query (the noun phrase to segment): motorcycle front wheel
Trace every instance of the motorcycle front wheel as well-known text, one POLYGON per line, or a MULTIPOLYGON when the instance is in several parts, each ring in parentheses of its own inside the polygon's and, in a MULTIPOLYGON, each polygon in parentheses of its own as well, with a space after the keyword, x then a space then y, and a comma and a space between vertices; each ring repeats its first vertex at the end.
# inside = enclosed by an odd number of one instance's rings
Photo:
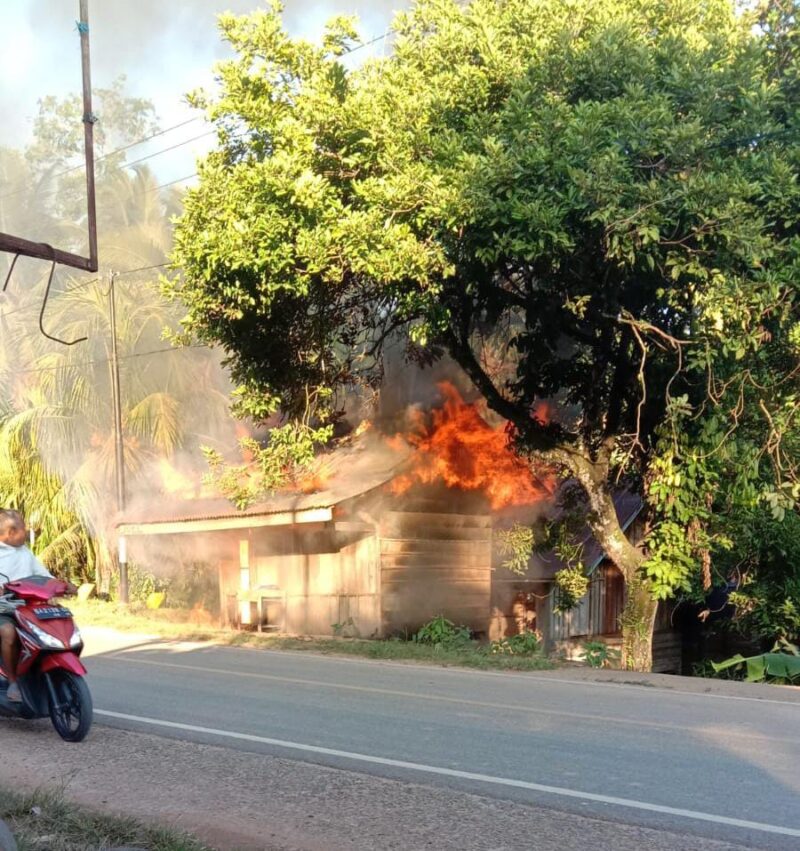
POLYGON ((86 737, 92 724, 93 716, 93 705, 90 691, 84 678, 64 670, 55 670, 48 674, 51 686, 49 711, 53 726, 61 738, 68 742, 80 742, 86 737))

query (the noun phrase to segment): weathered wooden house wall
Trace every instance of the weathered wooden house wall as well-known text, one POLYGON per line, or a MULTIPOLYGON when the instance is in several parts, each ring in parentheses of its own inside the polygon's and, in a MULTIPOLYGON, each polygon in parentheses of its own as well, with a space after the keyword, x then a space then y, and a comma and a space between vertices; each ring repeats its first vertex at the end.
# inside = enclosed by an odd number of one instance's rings
MULTIPOLYGON (((587 593, 571 611, 561 613, 554 610, 553 600, 556 595, 550 596, 550 605, 548 637, 551 649, 564 655, 567 659, 577 661, 583 657, 583 646, 587 641, 598 640, 619 651, 622 643, 621 616, 625 601, 625 586, 618 569, 605 561, 595 572, 587 593)), ((653 637, 653 672, 676 673, 681 672, 682 646, 681 632, 672 624, 673 605, 662 601, 658 606, 653 637)))
POLYGON ((246 540, 248 565, 243 565, 245 546, 240 544, 240 563, 227 562, 222 592, 228 601, 229 621, 254 625, 258 623, 260 602, 256 602, 263 595, 266 626, 295 634, 332 635, 338 626, 352 622, 363 637, 381 635, 380 590, 380 557, 377 537, 373 534, 344 534, 324 528, 312 530, 287 527, 274 530, 252 530, 246 540), (252 600, 247 611, 237 610, 236 602, 248 595, 252 600), (273 622, 269 623, 269 612, 273 612, 273 622))
POLYGON ((387 511, 382 515, 380 530, 382 615, 385 634, 409 634, 434 617, 441 614, 458 624, 467 625, 477 633, 486 633, 490 602, 492 567, 491 561, 492 535, 491 517, 487 514, 447 513, 447 502, 440 502, 434 511, 387 511))
POLYGON ((573 637, 602 636, 613 636, 621 634, 620 620, 624 604, 624 582, 619 570, 609 563, 605 561, 593 572, 586 595, 580 599, 573 609, 562 612, 556 610, 555 600, 550 598, 548 608, 549 619, 548 628, 548 635, 551 641, 557 644, 573 637))
MULTIPOLYGON (((584 558, 593 575, 588 594, 571 613, 556 613, 553 606, 553 575, 563 564, 552 554, 534 554, 523 577, 504 569, 493 526, 532 522, 543 506, 527 508, 529 517, 492 514, 484 497, 440 487, 418 487, 399 495, 393 487, 394 469, 390 466, 369 478, 352 469, 348 494, 284 495, 275 502, 238 512, 225 500, 199 501, 174 506, 161 516, 135 518, 119 526, 122 534, 155 537, 157 542, 175 536, 199 546, 218 566, 222 622, 311 635, 345 634, 366 637, 410 634, 438 614, 493 640, 533 629, 542 633, 547 649, 562 649, 568 657, 578 658, 587 639, 600 638, 612 646, 620 640, 619 620, 624 602, 624 583, 586 531, 584 558)), ((680 670, 680 635, 670 622, 670 609, 660 606, 653 651, 657 670, 680 670)), ((641 503, 634 495, 622 494, 616 509, 632 540, 640 539, 636 520, 641 503)))
POLYGON ((257 625, 260 619, 260 600, 263 593, 265 612, 275 612, 269 627, 296 634, 331 635, 344 626, 347 634, 365 637, 412 633, 430 619, 440 614, 471 627, 477 634, 486 632, 490 602, 492 529, 489 513, 463 513, 464 505, 455 500, 431 502, 405 499, 390 502, 388 509, 374 512, 379 519, 371 525, 358 519, 368 512, 362 499, 357 505, 337 507, 336 520, 331 523, 250 530, 239 542, 239 561, 227 560, 222 572, 221 593, 227 601, 228 622, 257 625))

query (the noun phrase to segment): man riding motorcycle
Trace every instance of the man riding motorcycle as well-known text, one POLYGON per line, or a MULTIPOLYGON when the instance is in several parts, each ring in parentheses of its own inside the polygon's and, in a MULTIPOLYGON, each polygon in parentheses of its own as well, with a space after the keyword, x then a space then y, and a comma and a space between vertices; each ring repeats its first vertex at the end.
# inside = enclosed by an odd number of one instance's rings
MULTIPOLYGON (((27 531, 23 517, 18 511, 7 509, 0 509, 0 583, 10 582, 34 576, 53 577, 45 567, 27 547, 27 531)), ((11 616, 0 614, 0 651, 3 667, 9 679, 9 686, 7 692, 7 701, 16 703, 22 700, 16 676, 18 645, 15 622, 11 616)))

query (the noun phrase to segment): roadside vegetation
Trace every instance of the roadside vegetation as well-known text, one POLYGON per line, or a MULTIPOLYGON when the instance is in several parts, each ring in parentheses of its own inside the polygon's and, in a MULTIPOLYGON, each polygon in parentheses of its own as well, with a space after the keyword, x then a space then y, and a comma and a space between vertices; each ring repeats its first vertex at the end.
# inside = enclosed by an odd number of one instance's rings
POLYGON ((557 667, 557 661, 546 656, 537 635, 531 632, 489 643, 475 640, 466 626, 457 626, 443 617, 436 617, 413 635, 386 639, 366 639, 341 635, 333 637, 283 636, 219 628, 211 623, 209 614, 200 610, 170 609, 150 610, 142 606, 127 607, 111 602, 88 600, 69 603, 79 625, 111 628, 172 641, 212 641, 222 645, 252 647, 264 650, 298 651, 382 660, 500 670, 545 670, 557 667))
MULTIPOLYGON (((116 270, 116 337, 122 369, 122 461, 129 506, 198 493, 204 445, 209 485, 241 506, 298 477, 344 424, 346 407, 373 398, 384 376, 384 343, 421 366, 449 358, 468 376, 487 407, 508 423, 516 451, 534 470, 573 480, 557 525, 542 541, 525 525, 510 530, 507 568, 524 573, 534 548, 554 548, 567 567, 554 576, 561 610, 577 605, 589 585, 581 548, 570 546, 572 530, 589 526, 626 586, 620 655, 598 643, 583 649, 587 666, 649 670, 657 602, 670 601, 696 611, 705 635, 708 657, 778 647, 776 659, 750 663, 733 655, 720 677, 796 670, 785 645, 800 642, 800 344, 798 139, 800 88, 799 0, 660 4, 634 0, 479 2, 420 0, 394 21, 391 53, 362 65, 345 59, 360 43, 352 19, 336 18, 319 46, 289 36, 279 3, 247 16, 222 15, 221 34, 231 52, 215 89, 190 98, 217 131, 217 144, 198 165, 199 184, 185 194, 127 152, 158 130, 153 103, 127 95, 122 82, 95 90, 98 218, 102 264, 96 279, 57 269, 46 318, 64 339, 89 338, 79 346, 59 346, 34 331, 31 292, 45 287, 42 267, 22 263, 14 270, 0 305, 0 505, 21 510, 36 534, 33 550, 54 571, 115 596, 119 579, 111 514, 116 492, 109 274, 116 270), (633 547, 620 529, 613 498, 620 485, 642 497, 647 536, 633 547), (225 349, 229 372, 223 372, 209 346, 225 349)), ((510 638, 494 649, 475 643, 273 638, 221 631, 195 612, 219 594, 200 565, 189 564, 167 577, 131 576, 131 594, 163 596, 179 609, 146 615, 94 608, 81 618, 158 635, 392 658, 469 659, 482 668, 548 664, 541 653, 523 654, 510 638)), ((2 211, 2 230, 78 249, 82 177, 66 165, 83 151, 81 99, 42 99, 25 150, 0 149, 2 196, 21 199, 2 211)))
MULTIPOLYGON (((221 15, 220 32, 234 55, 220 67, 218 88, 195 92, 191 100, 218 129, 217 146, 198 164, 199 184, 186 193, 170 257, 182 274, 166 290, 186 308, 181 328, 197 341, 224 347, 241 409, 262 421, 279 412, 286 424, 255 449, 267 493, 274 485, 275 461, 324 441, 358 389, 367 399, 383 377, 382 346, 401 338, 409 362, 458 364, 488 407, 509 424, 515 447, 537 476, 551 472, 575 485, 571 507, 621 574, 625 589, 620 663, 626 669, 649 671, 657 603, 670 598, 703 602, 712 590, 733 583, 741 596, 736 609, 772 619, 777 606, 795 618, 796 563, 785 556, 770 564, 770 544, 800 505, 798 223, 798 0, 764 3, 522 0, 518 2, 420 0, 394 20, 392 51, 359 67, 343 59, 360 41, 351 19, 334 19, 319 46, 289 35, 278 4, 247 16, 221 15), (628 542, 614 508, 614 493, 622 484, 646 501, 647 534, 641 546, 628 542)), ((249 495, 249 471, 229 466, 231 499, 249 495)), ((577 557, 564 577, 575 598, 587 568, 577 557)))
POLYGON ((59 792, 39 792, 23 794, 0 787, 0 819, 4 819, 14 835, 19 851, 97 851, 124 846, 141 848, 147 851, 211 851, 208 847, 186 834, 171 829, 145 825, 133 819, 106 815, 69 803, 59 792))

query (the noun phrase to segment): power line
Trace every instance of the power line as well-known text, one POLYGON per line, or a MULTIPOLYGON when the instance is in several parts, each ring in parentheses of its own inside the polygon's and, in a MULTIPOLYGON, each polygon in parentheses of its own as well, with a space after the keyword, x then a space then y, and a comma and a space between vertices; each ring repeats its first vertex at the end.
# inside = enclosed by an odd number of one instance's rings
POLYGON ((368 46, 369 46, 388 37, 391 31, 387 31, 380 35, 375 37, 352 48, 346 51, 343 55, 349 55, 368 46))
MULTIPOLYGON (((199 115, 181 122, 115 149, 107 153, 95 158, 95 164, 151 140, 199 120, 199 115)), ((216 128, 189 139, 140 158, 129 163, 122 163, 121 167, 126 168, 140 163, 216 133, 216 128)), ((389 36, 391 31, 387 31, 346 51, 345 55, 349 55, 362 49, 385 39, 389 36)), ((54 181, 85 167, 82 163, 48 177, 47 181, 54 181)), ((7 194, 0 196, 0 202, 12 197, 22 194, 30 193, 31 189, 27 187, 7 194)), ((195 173, 186 177, 171 181, 148 191, 164 188, 198 175, 195 173)), ((57 188, 41 194, 46 196, 58 191, 57 188)))
MULTIPOLYGON (((19 369, 5 369, 0 371, 8 375, 35 374, 43 373, 109 363, 112 358, 99 358, 51 366, 19 369)), ((186 346, 174 347, 167 347, 119 356, 119 360, 128 360, 160 354, 176 353, 191 349, 202 349, 211 350, 212 347, 202 344, 191 344, 186 346)))
MULTIPOLYGON (((165 262, 164 263, 156 264, 115 272, 117 277, 158 269, 165 268, 171 264, 165 262)), ((76 281, 64 288, 60 295, 67 294, 101 281, 101 278, 95 278, 88 281, 76 281)), ((40 305, 35 305, 26 305, 10 311, 3 311, 0 306, 0 320, 21 312, 32 311, 39 311, 40 305)))
POLYGON ((166 347, 158 349, 118 356, 120 360, 136 359, 142 357, 165 353, 175 353, 190 349, 202 349, 211 350, 213 347, 203 344, 189 344, 189 345, 174 347, 166 347))
MULTIPOLYGON (((122 146, 95 159, 96 164, 117 154, 125 151, 199 120, 199 115, 179 123, 122 146)), ((84 168, 85 164, 80 164, 48 177, 49 181, 56 180, 66 175, 84 168)), ((11 197, 29 192, 30 188, 25 188, 0 196, 0 202, 11 197)))
POLYGON ((116 277, 147 271, 164 268, 170 265, 167 261, 162 263, 137 268, 120 271, 115 271, 114 273, 116 277))
POLYGON ((147 192, 154 192, 166 188, 193 178, 198 176, 198 171, 191 174, 181 177, 160 185, 147 190, 147 192))
MULTIPOLYGON (((170 146, 137 159, 128 163, 121 164, 120 168, 129 168, 187 145, 199 140, 215 134, 217 130, 213 129, 170 146)), ((47 197, 59 192, 59 187, 54 187, 47 191, 40 193, 40 197, 47 197)), ((15 195, 29 191, 26 189, 4 196, 0 196, 0 202, 15 195)), ((154 190, 161 187, 155 187, 147 192, 154 190)))
POLYGON ((217 133, 216 129, 211 130, 163 149, 130 162, 121 164, 121 168, 128 168, 186 145, 217 133))
MULTIPOLYGON (((95 162, 101 161, 131 148, 142 144, 155 138, 166 134, 196 121, 200 120, 200 116, 194 116, 175 125, 155 132, 148 136, 120 147, 95 159, 95 162)), ((83 167, 77 165, 73 170, 83 167)))

